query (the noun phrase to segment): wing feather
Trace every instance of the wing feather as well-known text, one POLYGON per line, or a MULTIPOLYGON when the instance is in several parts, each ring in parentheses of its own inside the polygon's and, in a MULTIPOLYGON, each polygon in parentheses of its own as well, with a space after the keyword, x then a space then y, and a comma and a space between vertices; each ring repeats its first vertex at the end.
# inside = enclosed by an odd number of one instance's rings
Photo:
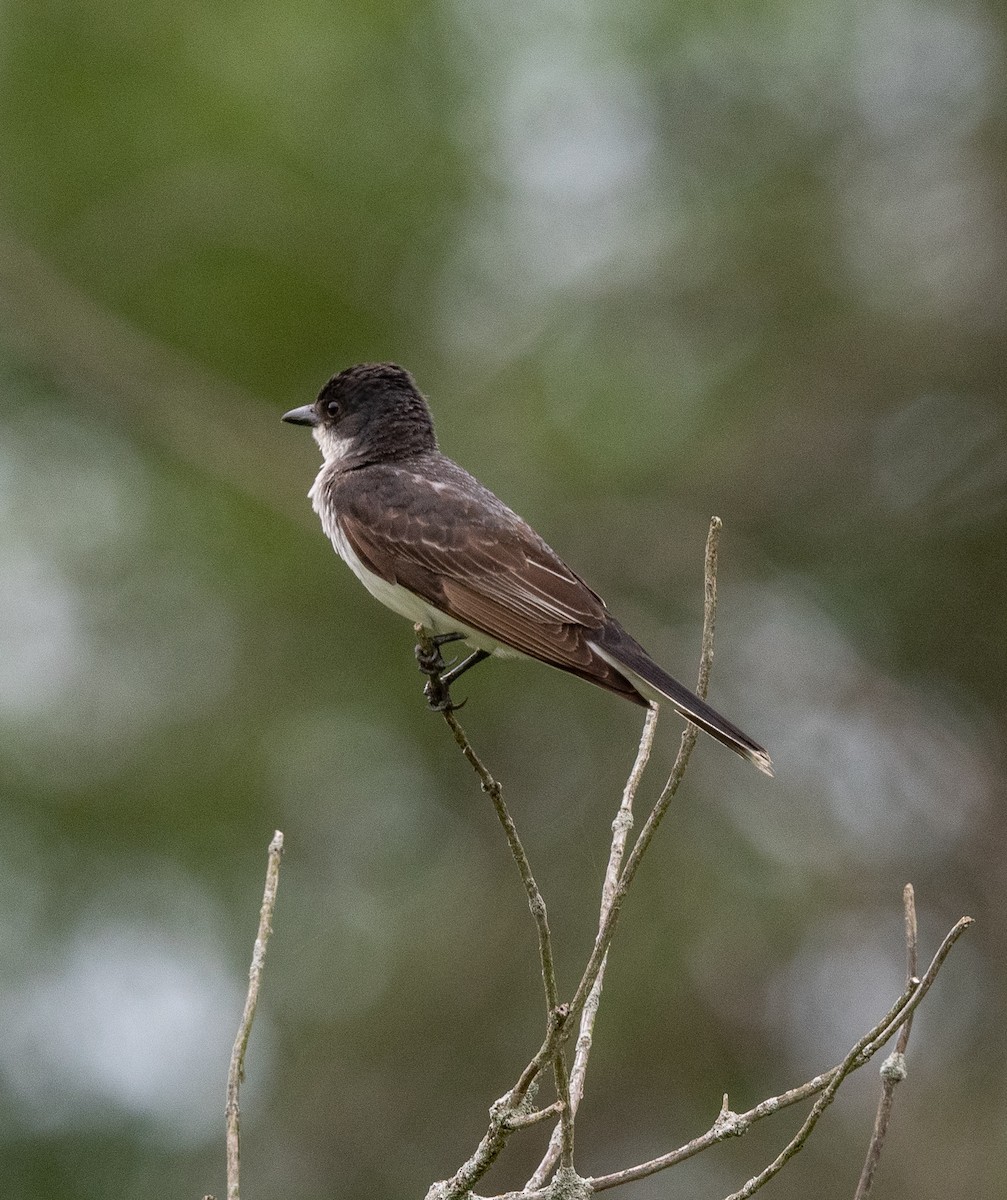
POLYGON ((447 482, 411 472, 407 488, 401 478, 389 478, 389 467, 371 468, 334 479, 332 499, 343 531, 361 561, 386 581, 404 586, 441 611, 528 654, 584 671, 597 659, 584 636, 601 628, 609 618, 604 603, 555 553, 531 527, 459 468, 454 468, 464 478, 447 482))

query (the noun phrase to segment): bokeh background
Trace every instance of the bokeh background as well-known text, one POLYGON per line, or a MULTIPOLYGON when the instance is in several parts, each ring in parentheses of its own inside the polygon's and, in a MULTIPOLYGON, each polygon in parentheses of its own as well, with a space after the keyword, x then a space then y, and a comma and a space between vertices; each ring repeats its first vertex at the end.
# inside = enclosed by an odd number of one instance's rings
MULTIPOLYGON (((288 842, 270 962, 244 1090, 244 1183, 249 1196, 418 1197, 470 1154, 488 1109, 537 1045, 543 1020, 532 924, 498 826, 439 720, 424 711, 408 626, 369 599, 326 544, 304 497, 318 464, 311 439, 277 420, 345 364, 387 357, 409 366, 432 401, 444 447, 533 522, 677 676, 694 678, 702 605, 702 549, 710 514, 724 518, 715 702, 773 751, 773 783, 706 740, 636 888, 613 954, 578 1144, 582 1172, 603 1173, 667 1150, 708 1127, 726 1090, 739 1110, 835 1062, 897 995, 903 976, 901 886, 916 884, 924 955, 963 912, 978 918, 919 1015, 876 1194, 887 1199, 1001 1195, 1005 1187, 1004 639, 1007 308, 1007 9, 997 0, 873 0, 373 3, 7 2, 0 18, 0 1171, 9 1200, 223 1194, 223 1092, 273 828, 288 842)), ((505 787, 552 910, 563 988, 572 987, 589 944, 611 820, 641 724, 638 710, 543 667, 488 664, 465 681, 465 725, 505 787)), ((777 1197, 852 1195, 879 1090, 874 1065, 851 1080, 805 1152, 772 1187, 777 1197)), ((799 1119, 794 1112, 624 1195, 721 1197, 774 1155, 799 1119)), ((482 1191, 519 1185, 538 1156, 542 1132, 523 1134, 482 1191)), ((652 799, 677 747, 680 722, 665 717, 645 794, 652 799)))

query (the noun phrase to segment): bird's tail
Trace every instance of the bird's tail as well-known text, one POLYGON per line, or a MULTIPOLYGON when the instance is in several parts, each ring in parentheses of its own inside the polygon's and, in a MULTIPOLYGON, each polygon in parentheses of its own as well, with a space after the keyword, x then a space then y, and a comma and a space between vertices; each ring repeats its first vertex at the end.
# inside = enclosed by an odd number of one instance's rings
POLYGON ((771 759, 766 750, 705 702, 661 669, 635 640, 615 620, 610 620, 591 643, 598 655, 632 682, 649 699, 666 700, 685 718, 750 762, 766 775, 773 776, 771 759))

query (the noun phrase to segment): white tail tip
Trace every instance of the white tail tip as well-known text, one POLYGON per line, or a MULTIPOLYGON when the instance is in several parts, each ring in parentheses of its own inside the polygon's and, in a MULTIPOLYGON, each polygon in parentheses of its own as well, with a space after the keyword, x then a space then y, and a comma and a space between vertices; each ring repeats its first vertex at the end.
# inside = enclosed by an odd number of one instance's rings
POLYGON ((764 774, 770 777, 774 777, 774 773, 772 763, 768 754, 763 751, 752 752, 749 756, 752 763, 764 774))

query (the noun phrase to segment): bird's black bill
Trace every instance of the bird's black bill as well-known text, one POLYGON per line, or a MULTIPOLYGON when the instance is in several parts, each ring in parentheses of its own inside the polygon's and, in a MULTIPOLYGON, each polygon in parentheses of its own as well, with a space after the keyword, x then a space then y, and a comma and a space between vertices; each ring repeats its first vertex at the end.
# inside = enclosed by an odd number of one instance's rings
POLYGON ((314 405, 310 404, 289 411, 282 416, 282 421, 297 425, 301 425, 314 427, 318 424, 319 418, 314 405))

